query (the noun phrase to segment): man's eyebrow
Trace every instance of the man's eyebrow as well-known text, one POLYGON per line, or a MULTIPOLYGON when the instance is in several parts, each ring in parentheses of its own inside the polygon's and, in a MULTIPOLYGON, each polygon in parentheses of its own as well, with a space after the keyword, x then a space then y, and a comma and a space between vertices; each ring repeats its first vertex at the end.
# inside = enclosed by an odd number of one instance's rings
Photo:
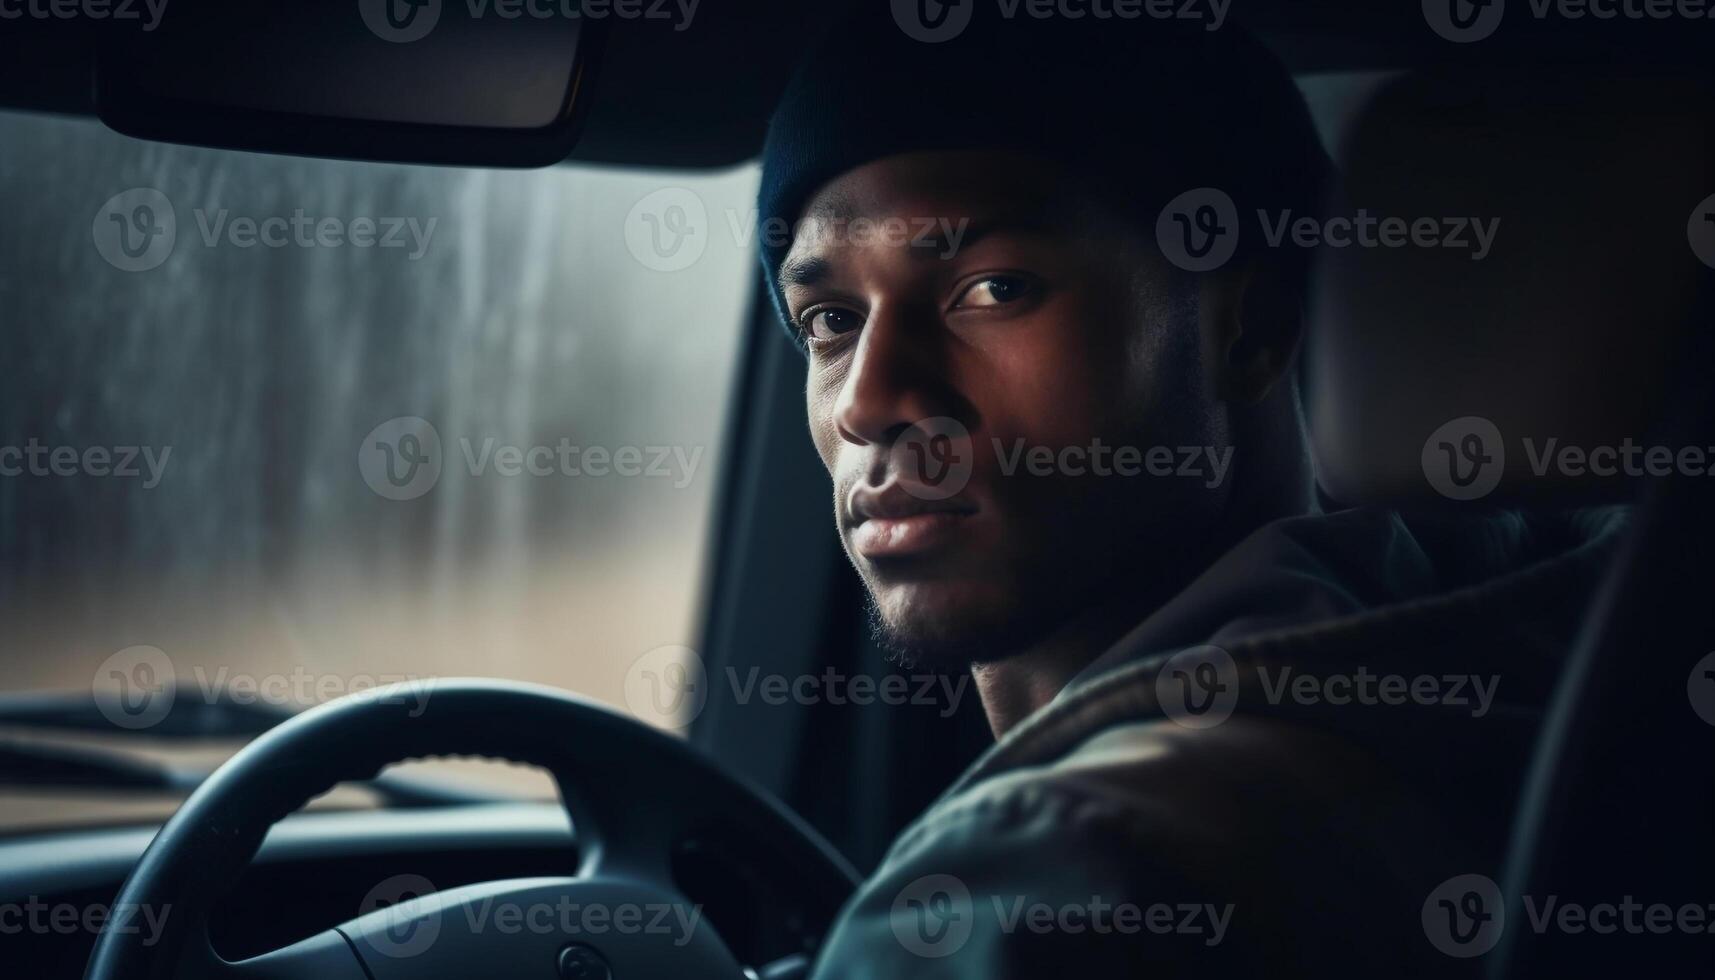
MULTIPOLYGON (((1052 232, 1057 226, 1045 216, 1036 214, 1019 214, 996 218, 973 219, 961 217, 906 219, 911 231, 911 254, 927 259, 947 259, 985 237, 1008 234, 1021 235, 1038 235, 1052 232)), ((822 257, 808 257, 785 262, 777 275, 780 288, 816 286, 834 274, 833 263, 822 257)))
POLYGON ((785 262, 782 266, 778 275, 779 282, 782 287, 797 286, 814 286, 832 275, 832 266, 826 259, 812 257, 785 262))

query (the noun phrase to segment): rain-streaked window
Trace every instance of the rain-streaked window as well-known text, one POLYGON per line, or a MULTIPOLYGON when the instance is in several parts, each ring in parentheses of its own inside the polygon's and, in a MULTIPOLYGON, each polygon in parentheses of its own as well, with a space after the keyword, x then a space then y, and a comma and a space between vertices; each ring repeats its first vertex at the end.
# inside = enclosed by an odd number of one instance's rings
POLYGON ((5 690, 89 690, 92 684, 160 682, 159 650, 181 688, 266 687, 260 696, 301 706, 387 678, 478 675, 546 682, 647 714, 647 705, 625 705, 626 667, 653 650, 691 641, 699 604, 725 415, 755 269, 742 224, 755 194, 756 170, 671 175, 580 167, 517 171, 394 166, 236 153, 131 141, 88 121, 0 113, 0 334, 7 378, 0 388, 0 650, 5 690))

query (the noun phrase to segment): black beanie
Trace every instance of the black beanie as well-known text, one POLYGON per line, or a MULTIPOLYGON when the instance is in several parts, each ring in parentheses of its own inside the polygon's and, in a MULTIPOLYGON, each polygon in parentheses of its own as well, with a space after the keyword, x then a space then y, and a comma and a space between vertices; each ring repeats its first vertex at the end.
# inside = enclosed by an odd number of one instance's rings
MULTIPOLYGON (((1163 206, 1185 191, 1212 186, 1230 195, 1240 215, 1291 209, 1297 215, 1316 209, 1330 165, 1302 97, 1286 70, 1271 53, 1230 21, 1211 31, 1210 21, 1163 18, 1034 17, 1025 1, 953 0, 971 6, 968 23, 951 39, 929 44, 906 18, 916 1, 860 0, 803 59, 771 121, 765 145, 757 219, 762 230, 795 227, 808 200, 828 181, 860 165, 904 152, 971 149, 1026 152, 1063 164, 1123 198, 1112 202, 1116 214, 1132 216, 1152 230, 1163 206)), ((767 292, 796 342, 776 276, 791 243, 790 234, 759 234, 767 292)), ((1261 236, 1247 225, 1239 236, 1241 252, 1261 236)))

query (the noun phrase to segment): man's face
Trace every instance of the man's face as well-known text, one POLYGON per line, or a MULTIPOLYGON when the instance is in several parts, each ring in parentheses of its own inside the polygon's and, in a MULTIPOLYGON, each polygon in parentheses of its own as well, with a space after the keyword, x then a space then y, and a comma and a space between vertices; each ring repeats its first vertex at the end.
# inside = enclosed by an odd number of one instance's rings
POLYGON ((833 480, 836 522, 843 544, 870 592, 886 639, 908 656, 944 666, 1000 659, 1054 628, 1103 595, 1168 563, 1214 521, 1226 492, 1206 459, 1195 475, 1158 475, 1164 447, 1179 469, 1185 447, 1225 449, 1224 427, 1203 372, 1195 284, 1174 276, 1155 250, 1122 222, 1065 193, 1076 181, 1030 158, 960 152, 897 156, 852 170, 824 187, 809 203, 780 275, 788 310, 811 347, 806 404, 814 443, 833 480))

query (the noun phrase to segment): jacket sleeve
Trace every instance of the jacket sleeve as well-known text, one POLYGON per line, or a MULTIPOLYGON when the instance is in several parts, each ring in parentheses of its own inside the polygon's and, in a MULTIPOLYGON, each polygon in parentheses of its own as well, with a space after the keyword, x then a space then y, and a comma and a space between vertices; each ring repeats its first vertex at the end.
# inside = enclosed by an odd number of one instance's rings
POLYGON ((848 904, 816 963, 815 980, 910 980, 914 978, 1040 978, 1071 974, 1080 978, 1257 975, 1237 934, 1244 912, 1239 902, 1167 869, 1186 856, 1153 853, 1145 811, 1069 786, 1037 782, 981 791, 943 805, 898 841, 885 863, 848 904))

